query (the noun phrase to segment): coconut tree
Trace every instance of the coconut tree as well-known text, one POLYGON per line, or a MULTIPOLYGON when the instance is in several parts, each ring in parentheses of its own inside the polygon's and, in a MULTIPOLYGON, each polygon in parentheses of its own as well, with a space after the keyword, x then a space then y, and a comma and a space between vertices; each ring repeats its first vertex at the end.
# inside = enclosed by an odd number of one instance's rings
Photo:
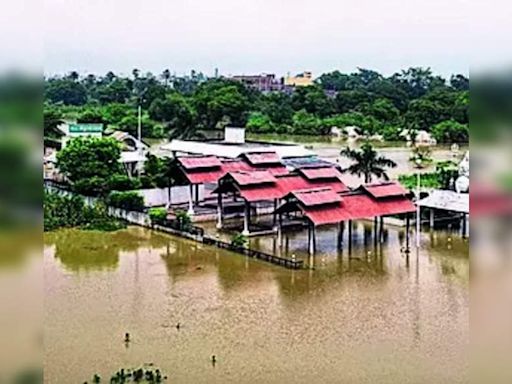
POLYGON ((386 168, 392 168, 396 167, 396 162, 379 155, 378 153, 369 142, 366 142, 362 145, 360 150, 355 150, 348 147, 344 148, 339 154, 352 160, 352 164, 341 171, 343 172, 347 172, 353 175, 357 175, 359 177, 364 176, 364 183, 371 183, 374 176, 378 178, 382 178, 388 180, 389 178, 386 172, 386 168))

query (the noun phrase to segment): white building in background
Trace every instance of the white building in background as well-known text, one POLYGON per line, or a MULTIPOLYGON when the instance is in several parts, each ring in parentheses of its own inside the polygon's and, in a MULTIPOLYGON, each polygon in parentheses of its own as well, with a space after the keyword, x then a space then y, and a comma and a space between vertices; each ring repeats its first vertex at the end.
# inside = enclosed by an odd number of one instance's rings
POLYGON ((282 161, 287 158, 292 158, 311 157, 316 156, 315 153, 301 145, 290 143, 279 143, 255 141, 246 140, 245 133, 245 128, 227 127, 226 126, 224 140, 199 141, 191 140, 173 140, 169 143, 162 146, 161 150, 171 155, 213 155, 222 158, 239 158, 243 153, 266 152, 276 152, 282 161))

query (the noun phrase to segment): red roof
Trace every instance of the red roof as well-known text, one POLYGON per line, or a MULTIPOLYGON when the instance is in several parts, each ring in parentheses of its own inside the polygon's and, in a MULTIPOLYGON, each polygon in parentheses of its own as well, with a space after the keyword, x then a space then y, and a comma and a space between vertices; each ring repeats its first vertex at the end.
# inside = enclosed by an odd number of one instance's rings
MULTIPOLYGON (((377 200, 363 193, 352 193, 339 196, 335 194, 337 201, 332 197, 322 194, 329 189, 317 190, 315 194, 315 190, 310 190, 312 202, 325 201, 325 204, 307 204, 311 202, 298 197, 306 191, 300 191, 292 194, 298 199, 298 207, 303 213, 309 219, 317 226, 322 225, 338 223, 342 221, 364 219, 375 217, 414 212, 416 208, 414 204, 406 197, 401 196, 384 200, 377 200)), ((330 193, 334 193, 331 189, 330 193)))
POLYGON ((297 170, 302 174, 309 180, 330 179, 336 179, 341 180, 341 174, 336 168, 332 167, 322 167, 320 168, 304 168, 297 170))
POLYGON ((280 176, 287 175, 290 173, 286 167, 284 166, 279 165, 277 166, 271 166, 264 168, 267 170, 272 174, 275 176, 280 176))
POLYGON ((266 152, 262 153, 245 153, 244 155, 248 162, 253 165, 272 164, 281 164, 281 162, 279 156, 274 152, 266 152))
POLYGON ((330 204, 340 203, 341 199, 339 195, 334 192, 331 188, 327 187, 328 188, 309 189, 292 192, 293 196, 298 200, 305 206, 309 207, 321 205, 330 204))
POLYGON ((197 169, 216 168, 220 168, 222 164, 218 158, 214 156, 203 156, 199 157, 181 157, 177 159, 183 167, 188 170, 197 169))
POLYGON ((255 185, 266 184, 276 184, 276 179, 270 172, 266 171, 254 171, 250 172, 244 171, 239 171, 237 172, 230 172, 229 175, 235 180, 238 185, 243 186, 255 185))
POLYGON ((274 184, 262 184, 264 185, 250 186, 239 190, 240 194, 243 198, 249 202, 254 202, 258 201, 278 199, 283 197, 282 191, 274 184))
POLYGON ((243 161, 239 160, 234 161, 230 161, 222 162, 219 169, 204 170, 200 169, 196 171, 185 171, 185 175, 191 184, 217 183, 220 178, 221 178, 229 172, 243 171, 247 171, 252 169, 252 167, 243 161))
POLYGON ((361 187, 365 190, 372 196, 377 199, 387 197, 404 196, 408 194, 408 192, 400 183, 396 182, 384 182, 386 183, 364 185, 361 187))
POLYGON ((270 171, 260 172, 234 172, 230 174, 238 185, 241 196, 251 202, 258 201, 271 200, 277 198, 282 198, 291 192, 316 188, 329 188, 335 192, 345 192, 349 190, 341 181, 321 182, 312 182, 298 175, 287 175, 279 177, 274 177, 270 171), (253 180, 255 174, 263 174, 260 176, 258 175, 259 180, 253 180))
POLYGON ((307 207, 303 209, 304 214, 313 222, 315 226, 334 224, 351 219, 349 212, 342 207, 338 205, 339 206, 317 207, 307 207))

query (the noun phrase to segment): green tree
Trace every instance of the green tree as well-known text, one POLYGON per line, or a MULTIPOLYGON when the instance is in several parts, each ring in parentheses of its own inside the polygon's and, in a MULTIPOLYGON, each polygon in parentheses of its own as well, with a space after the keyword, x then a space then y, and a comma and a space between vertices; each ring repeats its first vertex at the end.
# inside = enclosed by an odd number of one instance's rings
POLYGON ((396 162, 379 155, 378 153, 369 142, 366 142, 362 145, 360 150, 351 149, 347 147, 340 152, 341 155, 353 161, 352 164, 343 171, 359 177, 363 176, 365 184, 371 183, 374 176, 388 180, 389 178, 386 172, 386 168, 392 168, 396 167, 396 162))
POLYGON ((245 126, 247 121, 250 106, 250 102, 248 94, 243 85, 222 80, 212 80, 200 85, 195 93, 193 97, 195 108, 200 119, 201 124, 207 129, 224 128, 219 126, 226 122, 236 126, 245 126))
POLYGON ((469 132, 468 125, 459 123, 453 120, 448 120, 437 124, 433 126, 431 131, 432 135, 438 142, 443 143, 467 143, 469 140, 469 132))
POLYGON ((297 111, 304 110, 309 113, 321 118, 326 117, 333 113, 334 109, 334 105, 331 99, 328 98, 323 90, 317 86, 309 86, 307 87, 298 87, 293 94, 291 102, 293 109, 297 111))
POLYGON ((259 133, 268 133, 274 131, 274 127, 270 117, 260 112, 252 112, 249 117, 246 127, 250 132, 259 133))
POLYGON ((61 112, 54 108, 50 108, 45 106, 43 111, 44 127, 44 137, 49 138, 56 139, 64 135, 60 130, 56 127, 63 123, 63 116, 61 112))
POLYGON ((52 79, 45 83, 45 98, 53 103, 62 103, 66 105, 84 105, 87 101, 87 91, 83 85, 69 78, 62 79, 52 79))
POLYGON ((100 193, 104 192, 107 187, 109 178, 115 174, 121 173, 121 167, 119 162, 121 153, 120 145, 116 140, 109 138, 82 138, 72 139, 57 155, 57 166, 62 173, 74 184, 79 186, 78 189, 87 189, 84 185, 90 185, 94 182, 95 187, 101 189, 94 192, 100 193))
POLYGON ((192 138, 198 135, 197 130, 198 126, 196 122, 196 113, 192 106, 186 98, 178 93, 173 93, 164 99, 158 99, 154 100, 149 109, 149 116, 153 119, 165 123, 167 127, 169 137, 175 138, 188 139, 192 138))
POLYGON ((316 135, 321 134, 322 121, 314 115, 309 113, 304 109, 295 113, 293 117, 292 133, 299 135, 316 135))

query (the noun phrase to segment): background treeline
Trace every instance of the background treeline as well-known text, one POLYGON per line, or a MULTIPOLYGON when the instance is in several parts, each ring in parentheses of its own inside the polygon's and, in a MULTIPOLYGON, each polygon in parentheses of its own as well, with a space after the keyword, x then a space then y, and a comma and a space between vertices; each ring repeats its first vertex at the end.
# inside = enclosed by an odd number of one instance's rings
POLYGON ((400 140, 399 134, 403 129, 430 131, 439 142, 467 142, 468 135, 469 79, 459 74, 446 79, 432 73, 431 69, 411 68, 387 77, 375 71, 362 69, 348 75, 337 71, 321 75, 313 86, 296 88, 292 93, 273 92, 265 94, 234 81, 223 78, 207 78, 200 73, 192 72, 189 77, 175 77, 166 69, 159 76, 134 70, 130 76, 121 76, 110 72, 100 77, 91 74, 83 77, 74 71, 66 76, 45 78, 45 136, 55 135, 55 127, 63 118, 76 119, 80 122, 101 122, 111 128, 136 133, 137 125, 137 106, 141 104, 143 113, 142 124, 144 137, 193 138, 226 125, 245 126, 253 133, 279 133, 309 135, 329 135, 332 127, 358 126, 368 135, 380 134, 387 140, 400 140))

